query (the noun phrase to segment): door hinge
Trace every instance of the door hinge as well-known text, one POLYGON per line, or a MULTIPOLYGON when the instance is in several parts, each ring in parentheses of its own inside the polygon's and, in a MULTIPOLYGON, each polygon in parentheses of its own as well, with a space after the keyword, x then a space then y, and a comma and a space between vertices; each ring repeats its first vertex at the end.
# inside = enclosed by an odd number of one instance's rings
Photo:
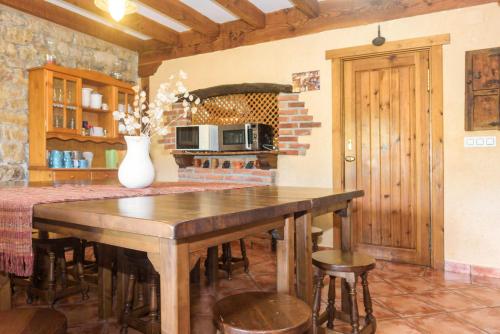
POLYGON ((428 67, 427 72, 427 91, 430 92, 430 70, 428 67))

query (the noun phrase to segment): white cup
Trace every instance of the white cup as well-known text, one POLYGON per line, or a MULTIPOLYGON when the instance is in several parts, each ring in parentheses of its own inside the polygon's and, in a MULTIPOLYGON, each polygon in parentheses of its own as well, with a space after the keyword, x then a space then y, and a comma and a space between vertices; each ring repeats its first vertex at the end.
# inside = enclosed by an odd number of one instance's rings
POLYGON ((93 152, 87 151, 89 152, 83 152, 82 155, 84 159, 88 161, 88 168, 90 168, 92 167, 92 163, 93 157, 94 156, 93 152))
POLYGON ((101 106, 102 110, 107 110, 105 111, 109 110, 109 107, 107 103, 102 103, 102 108, 101 106))
POLYGON ((92 88, 82 88, 82 106, 87 108, 88 107, 90 106, 91 102, 91 98, 92 88))
POLYGON ((124 104, 118 104, 118 110, 119 112, 123 112, 125 111, 125 107, 124 104))
POLYGON ((93 92, 91 95, 90 99, 91 99, 90 103, 90 107, 94 109, 101 109, 103 95, 97 92, 93 92))
POLYGON ((90 135, 92 136, 96 136, 100 137, 104 136, 104 129, 101 127, 92 127, 90 131, 90 135))

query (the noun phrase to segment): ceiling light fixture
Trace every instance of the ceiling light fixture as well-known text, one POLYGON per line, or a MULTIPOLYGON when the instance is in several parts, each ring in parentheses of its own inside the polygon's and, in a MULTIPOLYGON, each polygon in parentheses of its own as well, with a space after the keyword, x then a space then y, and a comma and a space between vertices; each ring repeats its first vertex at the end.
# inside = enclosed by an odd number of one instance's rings
POLYGON ((118 22, 125 16, 133 13, 137 11, 137 7, 136 3, 129 0, 94 0, 95 5, 101 10, 109 12, 113 19, 118 22))

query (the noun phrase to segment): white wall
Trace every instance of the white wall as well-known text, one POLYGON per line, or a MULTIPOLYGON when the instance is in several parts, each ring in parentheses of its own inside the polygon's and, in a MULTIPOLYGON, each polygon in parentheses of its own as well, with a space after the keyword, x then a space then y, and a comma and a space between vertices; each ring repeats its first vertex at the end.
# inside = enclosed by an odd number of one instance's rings
MULTIPOLYGON (((465 51, 500 46, 500 6, 492 3, 484 5, 396 20, 382 23, 382 34, 390 41, 447 33, 451 34, 451 44, 444 47, 444 136, 445 158, 445 259, 449 261, 500 268, 498 237, 500 233, 500 205, 495 203, 500 196, 500 148, 463 149, 463 136, 472 134, 464 131, 464 65, 465 51)), ((332 124, 331 63, 325 59, 325 50, 369 44, 376 33, 376 24, 335 30, 294 38, 178 59, 164 62, 157 72, 151 79, 152 92, 172 73, 182 69, 189 73, 188 86, 192 89, 204 88, 222 84, 249 82, 266 82, 291 84, 291 73, 319 69, 321 73, 321 90, 301 94, 301 100, 305 101, 311 115, 323 124, 321 128, 313 129, 313 136, 300 138, 301 142, 310 143, 311 148, 304 157, 281 156, 278 163, 279 173, 278 184, 317 187, 330 187, 332 183, 332 124)), ((177 168, 171 156, 159 145, 154 145, 153 156, 160 180, 176 180, 177 168)), ((497 135, 496 131, 471 133, 475 135, 497 135)), ((323 244, 332 244, 328 232, 323 244)), ((329 225, 324 219, 320 225, 329 225)))

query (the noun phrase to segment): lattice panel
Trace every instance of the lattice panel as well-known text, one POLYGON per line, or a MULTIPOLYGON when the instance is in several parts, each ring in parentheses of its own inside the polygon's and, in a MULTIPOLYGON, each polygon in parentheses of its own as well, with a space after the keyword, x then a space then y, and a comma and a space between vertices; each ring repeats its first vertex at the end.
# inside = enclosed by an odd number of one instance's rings
POLYGON ((204 124, 225 125, 251 123, 258 123, 271 125, 275 130, 275 141, 277 140, 278 132, 278 107, 277 94, 273 93, 249 93, 247 94, 237 94, 213 97, 205 99, 199 108, 197 113, 193 114, 192 119, 192 124, 204 124))

